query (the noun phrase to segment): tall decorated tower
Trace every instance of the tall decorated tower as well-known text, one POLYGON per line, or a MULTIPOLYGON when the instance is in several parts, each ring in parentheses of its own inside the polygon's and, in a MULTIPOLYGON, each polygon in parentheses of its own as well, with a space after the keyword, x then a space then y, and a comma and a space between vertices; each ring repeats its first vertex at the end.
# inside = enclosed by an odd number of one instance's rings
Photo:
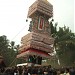
POLYGON ((21 45, 19 49, 19 55, 18 53, 17 58, 22 58, 22 57, 26 58, 28 62, 36 64, 41 64, 42 59, 49 58, 52 56, 48 55, 53 52, 53 48, 54 40, 51 36, 51 28, 49 24, 49 18, 53 17, 53 6, 46 0, 36 0, 29 8, 28 15, 29 19, 30 17, 31 19, 29 30, 31 32, 26 35, 22 37, 21 41, 21 45))

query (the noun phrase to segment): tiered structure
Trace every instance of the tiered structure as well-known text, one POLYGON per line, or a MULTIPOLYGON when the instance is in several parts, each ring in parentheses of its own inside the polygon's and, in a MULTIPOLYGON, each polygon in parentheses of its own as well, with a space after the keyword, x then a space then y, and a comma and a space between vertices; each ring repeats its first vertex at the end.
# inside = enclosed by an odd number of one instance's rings
POLYGON ((21 46, 19 49, 19 55, 17 55, 17 58, 24 57, 29 58, 30 56, 34 57, 33 56, 37 58, 39 57, 42 58, 50 58, 49 52, 50 53, 54 52, 53 51, 53 47, 54 39, 50 36, 51 32, 51 28, 50 27, 48 19, 49 21, 49 17, 50 19, 53 15, 53 6, 46 0, 37 0, 29 7, 28 16, 28 17, 32 19, 30 23, 30 26, 29 31, 31 32, 26 35, 22 37, 21 42, 22 45, 21 46))

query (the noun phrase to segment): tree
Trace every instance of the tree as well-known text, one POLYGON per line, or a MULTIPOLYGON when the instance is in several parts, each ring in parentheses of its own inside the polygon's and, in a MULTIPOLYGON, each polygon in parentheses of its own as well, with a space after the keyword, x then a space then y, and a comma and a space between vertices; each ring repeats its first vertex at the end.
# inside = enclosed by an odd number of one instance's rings
POLYGON ((13 61, 16 57, 17 53, 17 49, 19 46, 20 45, 15 45, 15 42, 13 41, 10 42, 5 35, 1 36, 0 37, 0 54, 4 59, 6 66, 9 66, 13 61))
POLYGON ((7 51, 8 50, 9 42, 6 36, 4 35, 2 36, 0 36, 0 53, 1 55, 7 51))
POLYGON ((69 66, 73 64, 74 64, 75 58, 74 60, 75 54, 74 55, 75 51, 75 34, 71 32, 71 31, 68 27, 64 26, 62 29, 60 26, 58 33, 57 31, 57 36, 58 34, 56 41, 57 39, 56 44, 58 49, 57 50, 58 56, 59 54, 60 61, 62 64, 65 63, 63 64, 69 66), (63 60, 63 61, 62 62, 62 60, 63 60))
POLYGON ((65 26, 63 27, 59 27, 59 29, 57 32, 57 25, 54 25, 54 27, 52 22, 51 25, 51 32, 52 30, 51 34, 53 38, 54 37, 55 38, 54 45, 56 51, 62 65, 66 65, 70 66, 70 65, 74 64, 75 60, 74 58, 75 56, 75 34, 70 31, 72 30, 68 29, 70 28, 65 26))
POLYGON ((6 36, 4 35, 2 36, 0 36, 0 55, 3 56, 5 62, 7 65, 6 61, 7 63, 7 54, 8 50, 9 42, 6 36))

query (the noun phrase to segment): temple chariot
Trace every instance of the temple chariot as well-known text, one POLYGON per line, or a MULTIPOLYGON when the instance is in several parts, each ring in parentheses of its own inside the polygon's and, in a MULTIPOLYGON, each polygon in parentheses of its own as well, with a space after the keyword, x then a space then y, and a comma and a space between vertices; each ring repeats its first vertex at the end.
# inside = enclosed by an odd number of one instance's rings
POLYGON ((40 64, 41 66, 42 62, 42 59, 48 58, 49 60, 51 56, 50 53, 54 52, 53 51, 54 38, 51 37, 51 28, 48 20, 53 17, 53 5, 51 4, 46 0, 36 0, 29 8, 29 9, 27 17, 30 18, 31 18, 29 30, 31 32, 21 38, 21 45, 19 49, 19 55, 18 53, 17 58, 25 58, 28 63, 40 64))

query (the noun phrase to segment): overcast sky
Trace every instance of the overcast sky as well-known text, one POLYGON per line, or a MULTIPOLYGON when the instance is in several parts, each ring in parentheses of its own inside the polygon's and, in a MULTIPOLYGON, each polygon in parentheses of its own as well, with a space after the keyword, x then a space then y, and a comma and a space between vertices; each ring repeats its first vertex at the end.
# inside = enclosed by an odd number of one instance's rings
MULTIPOLYGON (((16 43, 20 43, 21 37, 27 34, 28 32, 29 22, 26 22, 27 15, 29 6, 36 0, 0 0, 0 36, 5 35, 6 35, 9 40, 12 40, 16 42, 16 43)), ((58 22, 58 25, 61 27, 65 26, 64 25, 68 26, 74 33, 74 27, 75 29, 74 24, 74 0, 47 0, 53 4, 54 12, 53 10, 54 16, 55 23, 56 22, 58 22)))

